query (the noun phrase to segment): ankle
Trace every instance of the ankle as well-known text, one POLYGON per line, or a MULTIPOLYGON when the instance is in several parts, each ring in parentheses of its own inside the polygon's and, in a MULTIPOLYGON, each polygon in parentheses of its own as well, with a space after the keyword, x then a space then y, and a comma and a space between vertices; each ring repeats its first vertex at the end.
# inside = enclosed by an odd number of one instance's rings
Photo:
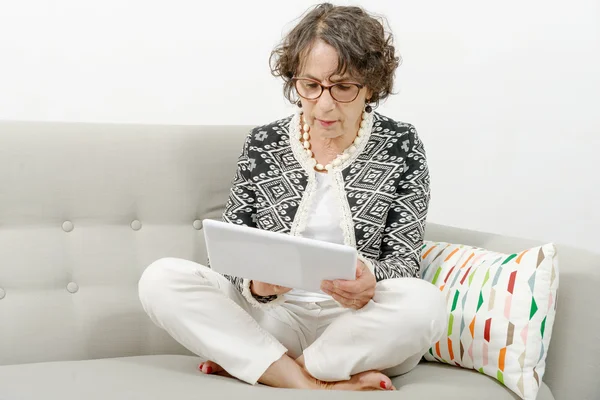
POLYGON ((283 388, 316 389, 320 387, 319 382, 313 377, 293 359, 286 355, 283 355, 282 357, 271 365, 260 378, 259 382, 269 386, 283 388))
POLYGON ((325 385, 325 384, 314 377, 306 370, 304 366, 301 366, 302 374, 304 378, 303 380, 305 388, 306 389, 323 389, 325 385))
POLYGON ((297 358, 296 357, 295 362, 299 365, 304 369, 306 369, 305 364, 304 353, 297 358))

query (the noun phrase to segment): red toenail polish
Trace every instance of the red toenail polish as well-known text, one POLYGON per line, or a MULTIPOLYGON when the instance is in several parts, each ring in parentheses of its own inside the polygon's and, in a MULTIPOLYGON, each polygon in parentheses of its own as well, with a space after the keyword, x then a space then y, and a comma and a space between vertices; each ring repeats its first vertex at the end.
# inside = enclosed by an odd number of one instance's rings
POLYGON ((212 372, 212 367, 208 366, 210 367, 207 367, 207 374, 211 374, 212 372))
POLYGON ((387 389, 387 387, 385 381, 381 381, 380 383, 380 387, 383 389, 387 389))
POLYGON ((201 370, 202 370, 203 364, 202 362, 200 365, 199 363, 198 369, 201 370))

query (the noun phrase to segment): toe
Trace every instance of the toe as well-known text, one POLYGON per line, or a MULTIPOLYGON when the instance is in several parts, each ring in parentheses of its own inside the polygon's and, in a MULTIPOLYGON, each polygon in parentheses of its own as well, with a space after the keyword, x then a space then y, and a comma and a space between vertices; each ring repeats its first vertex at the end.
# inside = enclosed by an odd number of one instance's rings
POLYGON ((368 371, 363 373, 359 374, 354 377, 358 381, 360 386, 365 390, 391 390, 392 386, 391 380, 385 375, 378 371, 368 371))
POLYGON ((396 390, 396 389, 393 384, 391 379, 386 376, 382 374, 381 375, 383 376, 381 380, 381 388, 384 390, 396 390))
POLYGON ((219 365, 211 361, 207 361, 202 363, 199 365, 199 370, 204 373, 207 374, 219 373, 219 372, 223 371, 223 368, 219 365))
POLYGON ((390 379, 385 375, 378 371, 372 371, 369 375, 364 377, 369 379, 369 386, 373 387, 377 390, 392 390, 392 383, 390 379))
POLYGON ((390 379, 384 375, 382 374, 383 375, 381 378, 380 384, 380 388, 383 390, 395 390, 395 389, 390 379))

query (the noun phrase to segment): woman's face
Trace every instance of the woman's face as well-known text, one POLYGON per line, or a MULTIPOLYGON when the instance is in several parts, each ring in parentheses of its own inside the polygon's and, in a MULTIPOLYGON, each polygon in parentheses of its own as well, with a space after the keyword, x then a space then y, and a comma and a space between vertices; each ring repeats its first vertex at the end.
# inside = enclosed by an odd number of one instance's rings
MULTIPOLYGON (((363 86, 355 100, 349 103, 341 103, 334 100, 328 90, 324 90, 319 98, 315 100, 300 98, 305 120, 309 124, 311 135, 331 139, 347 134, 355 135, 359 128, 366 101, 371 95, 369 89, 363 86)), ((304 60, 303 68, 297 76, 301 78, 312 78, 325 85, 329 85, 339 82, 361 82, 347 73, 343 76, 331 75, 336 71, 338 64, 338 55, 335 48, 318 39, 304 60)))

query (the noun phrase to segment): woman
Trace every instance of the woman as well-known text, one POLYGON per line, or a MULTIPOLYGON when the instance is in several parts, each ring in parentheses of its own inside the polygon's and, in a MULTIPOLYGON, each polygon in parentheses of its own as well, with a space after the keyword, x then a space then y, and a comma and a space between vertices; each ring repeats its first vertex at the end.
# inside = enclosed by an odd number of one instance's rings
POLYGON ((359 254, 355 281, 323 281, 321 293, 310 293, 220 274, 188 260, 165 258, 148 266, 139 283, 140 299, 151 319, 187 348, 207 361, 199 366, 203 373, 225 372, 252 385, 258 382, 275 387, 358 390, 394 390, 390 377, 411 371, 431 345, 438 341, 445 326, 445 302, 437 288, 419 278, 419 255, 429 199, 429 177, 423 146, 413 126, 392 120, 372 111, 372 106, 390 95, 398 62, 391 40, 380 23, 360 8, 322 4, 309 11, 272 54, 272 72, 284 79, 286 97, 299 106, 295 115, 252 130, 246 139, 223 217, 226 222, 354 246, 359 254))

